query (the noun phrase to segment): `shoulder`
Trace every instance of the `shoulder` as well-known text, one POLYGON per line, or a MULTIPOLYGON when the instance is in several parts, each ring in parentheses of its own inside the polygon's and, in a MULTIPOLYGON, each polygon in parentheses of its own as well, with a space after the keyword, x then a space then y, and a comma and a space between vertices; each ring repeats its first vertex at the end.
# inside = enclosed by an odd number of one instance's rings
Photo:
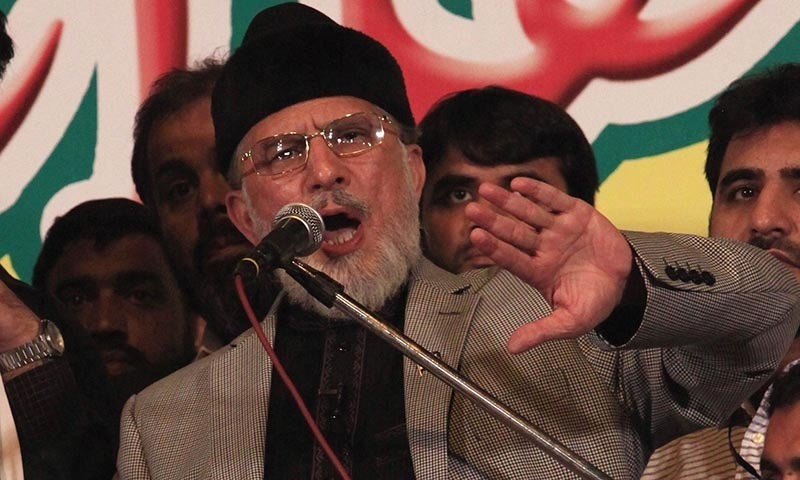
POLYGON ((177 408, 180 404, 193 401, 208 394, 210 390, 225 382, 226 373, 235 370, 237 364, 245 361, 250 350, 254 345, 261 348, 251 328, 228 344, 209 355, 195 361, 147 387, 136 395, 135 411, 160 406, 168 406, 172 409, 177 408))

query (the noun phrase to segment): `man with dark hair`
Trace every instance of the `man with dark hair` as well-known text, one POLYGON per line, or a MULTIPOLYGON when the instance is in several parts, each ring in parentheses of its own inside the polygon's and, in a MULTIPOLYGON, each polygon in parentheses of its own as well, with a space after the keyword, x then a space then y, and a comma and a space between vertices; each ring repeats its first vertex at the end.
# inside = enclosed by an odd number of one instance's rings
POLYGON ((725 157, 732 144, 741 143, 752 135, 764 134, 776 127, 780 129, 789 129, 800 121, 800 63, 786 63, 760 74, 743 78, 733 83, 717 100, 709 115, 710 134, 705 173, 711 190, 715 196, 719 190, 719 183, 722 174, 725 157))
POLYGON ((118 407, 130 396, 156 380, 187 364, 194 355, 193 342, 193 316, 189 301, 166 249, 157 221, 150 211, 137 202, 122 198, 85 201, 57 219, 48 231, 33 271, 33 285, 58 299, 90 333, 106 366, 118 407))
POLYGON ((800 204, 797 197, 800 186, 800 63, 782 65, 758 75, 744 78, 734 83, 717 100, 709 115, 710 135, 706 168, 706 175, 713 194, 713 201, 709 229, 711 236, 731 238, 746 242, 768 251, 794 271, 796 277, 800 280, 800 204))
MULTIPOLYGON (((784 64, 760 73, 744 77, 732 83, 717 99, 709 114, 710 135, 705 171, 713 199, 709 225, 709 235, 745 242, 767 251, 783 263, 800 279, 800 155, 800 64, 784 64)), ((709 429, 678 440, 655 453, 645 473, 644 479, 730 477, 736 471, 736 478, 750 478, 749 470, 757 471, 767 419, 757 414, 746 426, 760 400, 759 392, 721 429, 709 429)), ((795 338, 779 364, 779 369, 800 357, 800 340, 795 338)))
MULTIPOLYGON (((219 165, 234 189, 227 196, 228 213, 236 226, 255 244, 270 232, 274 215, 288 203, 305 202, 316 208, 327 224, 320 249, 303 260, 345 285, 345 291, 507 405, 613 478, 636 478, 652 448, 685 431, 726 418, 752 390, 765 381, 800 322, 800 287, 780 263, 758 249, 732 242, 690 236, 620 232, 587 203, 531 178, 514 178, 509 190, 483 183, 478 192, 491 206, 472 201, 465 212, 477 225, 470 238, 497 266, 454 276, 422 258, 419 234, 419 202, 426 174, 421 151, 412 134, 414 123, 400 66, 383 45, 301 3, 287 3, 263 10, 253 19, 240 46, 226 64, 211 97, 219 165)), ((572 471, 425 372, 338 311, 322 306, 283 272, 277 273, 283 291, 262 322, 263 328, 344 469, 355 478, 569 478, 572 471)), ((205 359, 192 364, 131 398, 123 411, 118 462, 119 478, 331 478, 335 472, 292 401, 295 392, 279 380, 255 333, 250 331, 205 359)))
POLYGON ((171 71, 157 80, 137 112, 131 170, 137 192, 142 202, 156 212, 168 244, 181 270, 187 272, 200 301, 204 317, 212 333, 220 339, 215 342, 212 336, 206 335, 202 346, 204 350, 212 350, 236 337, 250 326, 242 310, 235 292, 232 273, 238 260, 252 247, 228 219, 223 198, 230 188, 216 167, 213 126, 210 110, 211 92, 222 68, 222 62, 208 58, 193 69, 171 71))
POLYGON ((795 366, 782 375, 774 382, 768 395, 769 407, 769 425, 765 433, 764 448, 760 463, 761 472, 763 480, 778 480, 796 478, 800 475, 800 367, 795 366))
MULTIPOLYGON (((734 82, 717 100, 709 115, 710 134, 706 171, 706 175, 713 193, 713 201, 709 227, 710 235, 743 241, 769 252, 793 271, 796 279, 800 280, 800 203, 797 198, 800 187, 800 63, 789 63, 734 82)), ((756 468, 759 464, 759 456, 764 445, 756 433, 763 433, 763 426, 754 419, 743 439, 741 447, 742 457, 756 468)), ((781 366, 800 358, 800 341, 796 337, 780 363, 781 366)))
POLYGON ((527 177, 542 181, 592 205, 598 185, 598 176, 594 155, 591 146, 577 123, 562 109, 551 102, 520 92, 496 86, 460 91, 438 101, 420 122, 420 144, 426 169, 426 182, 420 205, 423 239, 426 256, 442 268, 458 273, 474 268, 488 266, 493 263, 472 245, 468 236, 475 224, 465 217, 465 206, 472 201, 481 201, 477 191, 480 183, 491 183, 507 188, 514 177, 527 177))

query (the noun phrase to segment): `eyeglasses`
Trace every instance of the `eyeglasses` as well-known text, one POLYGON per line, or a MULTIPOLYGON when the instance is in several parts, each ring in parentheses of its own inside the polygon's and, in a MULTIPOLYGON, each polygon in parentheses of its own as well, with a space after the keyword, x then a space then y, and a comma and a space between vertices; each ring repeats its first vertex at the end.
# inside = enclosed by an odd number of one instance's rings
POLYGON ((356 156, 370 150, 383 142, 386 132, 395 133, 385 128, 385 124, 394 124, 388 115, 359 112, 332 121, 319 131, 311 134, 303 134, 292 132, 270 136, 259 141, 239 158, 243 162, 249 159, 256 174, 270 176, 274 178, 280 177, 304 168, 308 160, 310 148, 310 139, 321 135, 330 150, 340 158, 356 156))

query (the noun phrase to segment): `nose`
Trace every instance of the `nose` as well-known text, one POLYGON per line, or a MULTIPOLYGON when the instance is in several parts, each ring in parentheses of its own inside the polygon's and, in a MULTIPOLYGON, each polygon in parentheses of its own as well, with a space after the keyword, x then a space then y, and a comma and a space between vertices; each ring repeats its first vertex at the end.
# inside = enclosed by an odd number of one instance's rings
POLYGON ((198 235, 202 237, 207 229, 222 218, 227 216, 227 210, 225 202, 225 197, 230 188, 223 175, 217 172, 208 172, 201 177, 198 188, 198 202, 196 208, 196 215, 198 235))
MULTIPOLYGON (((486 200, 480 195, 475 191, 474 198, 470 201, 472 202, 480 204, 501 215, 504 215, 500 209, 490 202, 486 200)), ((467 219, 468 226, 470 231, 475 228, 477 228, 477 224, 476 224, 471 220, 467 219)), ((463 205, 466 206, 466 204, 463 205)))
POLYGON ((214 211, 224 208, 225 202, 225 196, 230 189, 223 175, 215 171, 209 172, 200 179, 199 192, 200 203, 203 210, 214 211))
POLYGON ((796 201, 770 189, 764 189, 759 194, 751 211, 750 220, 751 235, 763 237, 769 237, 778 238, 787 236, 791 233, 793 226, 789 213, 791 202, 796 201))
POLYGON ((113 292, 101 291, 86 313, 88 317, 84 323, 86 324, 90 334, 107 333, 118 333, 127 334, 127 322, 125 318, 124 308, 122 308, 122 303, 115 296, 113 292))
POLYGON ((334 153, 330 149, 323 138, 319 137, 314 137, 309 140, 309 148, 306 169, 307 174, 306 187, 312 192, 330 190, 346 187, 350 182, 350 170, 340 158, 334 153))

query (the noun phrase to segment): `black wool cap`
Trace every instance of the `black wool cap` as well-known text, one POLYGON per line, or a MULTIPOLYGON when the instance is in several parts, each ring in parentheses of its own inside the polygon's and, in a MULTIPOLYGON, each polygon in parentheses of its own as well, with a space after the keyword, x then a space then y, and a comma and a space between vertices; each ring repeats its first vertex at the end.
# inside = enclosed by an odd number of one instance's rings
POLYGON ((361 32, 339 25, 328 17, 310 7, 297 3, 286 3, 262 10, 251 22, 241 45, 227 62, 215 86, 212 97, 212 115, 215 131, 218 169, 226 175, 236 146, 252 126, 271 114, 295 104, 312 99, 335 96, 351 96, 365 100, 380 107, 406 126, 414 126, 414 120, 408 100, 402 72, 396 60, 383 45, 361 32))

